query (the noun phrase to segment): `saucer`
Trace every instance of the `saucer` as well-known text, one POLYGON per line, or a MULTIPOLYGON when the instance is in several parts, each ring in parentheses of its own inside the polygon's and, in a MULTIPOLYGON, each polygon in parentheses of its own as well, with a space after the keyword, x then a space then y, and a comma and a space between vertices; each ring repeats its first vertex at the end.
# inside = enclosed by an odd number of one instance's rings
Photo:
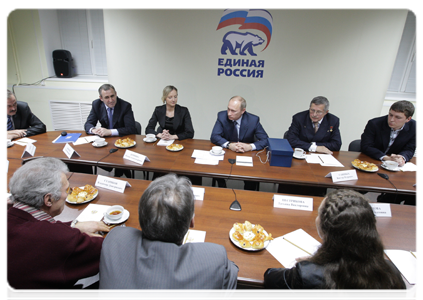
POLYGON ((297 159, 305 159, 306 158, 306 154, 304 154, 301 156, 297 156, 294 154, 293 153, 293 157, 297 159))
POLYGON ((108 218, 106 214, 104 215, 103 222, 110 225, 111 224, 118 224, 124 222, 128 219, 130 214, 128 210, 124 209, 124 211, 122 217, 116 220, 112 220, 108 218))
POLYGON ((157 139, 158 138, 154 138, 154 140, 146 140, 146 138, 144 138, 143 141, 149 143, 155 142, 157 139))
POLYGON ((391 169, 387 168, 384 164, 380 164, 382 165, 380 166, 386 170, 394 172, 400 171, 399 167, 395 168, 396 169, 391 169))
POLYGON ((8 142, 7 144, 7 148, 8 148, 14 145, 14 142, 8 142))
POLYGON ((97 145, 94 141, 92 144, 93 146, 98 148, 103 147, 108 145, 108 142, 106 142, 102 145, 97 145))
POLYGON ((211 150, 209 151, 211 155, 218 156, 226 154, 225 153, 225 152, 223 149, 221 153, 217 154, 216 154, 211 150))

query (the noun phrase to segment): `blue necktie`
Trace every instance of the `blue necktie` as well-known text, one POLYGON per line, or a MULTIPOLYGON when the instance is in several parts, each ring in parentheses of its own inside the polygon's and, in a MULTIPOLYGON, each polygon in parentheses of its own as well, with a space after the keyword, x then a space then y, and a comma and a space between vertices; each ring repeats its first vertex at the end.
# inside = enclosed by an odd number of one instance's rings
POLYGON ((234 121, 231 123, 233 124, 232 127, 233 125, 232 133, 229 140, 232 142, 238 142, 239 140, 238 136, 237 123, 238 122, 234 121))
POLYGON ((11 116, 7 116, 8 120, 7 121, 7 129, 8 131, 13 129, 13 124, 11 118, 11 116))
POLYGON ((112 129, 113 127, 113 121, 112 123, 113 115, 113 109, 111 108, 106 109, 108 110, 108 115, 109 125, 109 129, 112 129))

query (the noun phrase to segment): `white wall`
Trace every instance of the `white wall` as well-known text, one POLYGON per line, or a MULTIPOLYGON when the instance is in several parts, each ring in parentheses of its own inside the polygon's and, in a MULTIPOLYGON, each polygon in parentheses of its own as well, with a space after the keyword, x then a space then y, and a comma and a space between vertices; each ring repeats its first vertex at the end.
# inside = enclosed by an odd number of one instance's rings
MULTIPOLYGON (((350 141, 359 138, 368 119, 379 116, 397 52, 407 12, 406 10, 269 10, 273 17, 273 34, 269 46, 261 53, 263 47, 255 49, 257 57, 243 57, 220 54, 223 34, 231 30, 238 30, 238 25, 216 30, 223 10, 104 10, 105 32, 109 82, 115 86, 119 96, 132 103, 136 119, 141 123, 144 131, 155 105, 159 105, 163 87, 170 84, 179 88, 179 104, 188 107, 191 113, 195 130, 195 138, 208 139, 215 121, 217 112, 225 109, 230 96, 241 95, 247 100, 247 110, 260 116, 264 127, 270 137, 281 137, 290 125, 292 115, 308 108, 310 100, 315 96, 322 95, 327 97, 331 103, 330 112, 341 118, 342 150, 346 150, 350 141), (264 78, 249 78, 217 76, 218 58, 237 58, 265 60, 264 78)), ((96 89, 101 83, 82 84, 73 82, 71 86, 55 82, 55 89, 41 88, 32 98, 29 91, 20 88, 21 100, 40 104, 51 98, 71 98, 76 100, 91 101, 97 97, 96 89), (60 91, 60 87, 84 89, 88 86, 86 91, 60 91)), ((33 109, 42 120, 50 119, 49 111, 33 109)), ((33 70, 25 69, 20 71, 33 74, 33 70)), ((33 49, 27 48, 24 52, 33 53, 33 49)))

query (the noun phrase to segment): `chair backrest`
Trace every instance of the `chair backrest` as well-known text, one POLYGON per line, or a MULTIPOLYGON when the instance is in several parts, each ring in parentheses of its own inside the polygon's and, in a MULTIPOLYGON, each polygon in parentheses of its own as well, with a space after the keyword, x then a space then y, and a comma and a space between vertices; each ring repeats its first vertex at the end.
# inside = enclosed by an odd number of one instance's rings
POLYGON ((136 128, 137 134, 137 135, 141 135, 141 124, 139 122, 135 121, 136 128))
POLYGON ((287 136, 288 132, 287 130, 284 134, 283 139, 287 139, 287 136))
POLYGON ((348 151, 361 152, 361 139, 356 139, 358 140, 355 140, 351 142, 350 143, 348 149, 348 151))

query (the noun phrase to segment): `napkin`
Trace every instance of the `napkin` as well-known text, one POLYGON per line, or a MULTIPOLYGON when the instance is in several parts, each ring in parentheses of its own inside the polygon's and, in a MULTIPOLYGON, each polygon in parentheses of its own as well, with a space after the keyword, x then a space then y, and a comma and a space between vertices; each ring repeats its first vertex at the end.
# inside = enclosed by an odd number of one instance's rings
POLYGON ((417 171, 417 167, 414 163, 408 162, 404 165, 404 166, 399 168, 400 170, 404 172, 407 171, 417 171))

